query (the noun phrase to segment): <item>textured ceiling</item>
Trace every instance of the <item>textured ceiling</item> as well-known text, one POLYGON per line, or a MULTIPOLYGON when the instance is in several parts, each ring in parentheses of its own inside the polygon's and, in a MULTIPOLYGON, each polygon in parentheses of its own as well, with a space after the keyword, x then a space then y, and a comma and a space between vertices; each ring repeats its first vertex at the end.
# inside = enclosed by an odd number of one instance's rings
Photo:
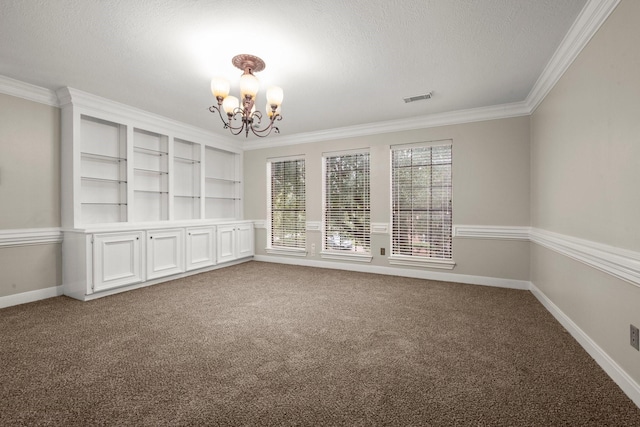
MULTIPOLYGON (((241 72, 231 66, 231 57, 242 52, 263 57, 267 69, 257 75, 264 87, 274 83, 284 88, 282 135, 286 135, 524 101, 587 0, 236 0, 1 0, 0 5, 0 75, 54 90, 68 86, 226 135, 219 120, 206 110, 215 101, 209 90, 211 76, 222 75, 236 82, 241 72), (405 104, 402 98, 433 91, 433 99, 405 104)), ((265 99, 263 94, 256 104, 263 111, 265 99)))

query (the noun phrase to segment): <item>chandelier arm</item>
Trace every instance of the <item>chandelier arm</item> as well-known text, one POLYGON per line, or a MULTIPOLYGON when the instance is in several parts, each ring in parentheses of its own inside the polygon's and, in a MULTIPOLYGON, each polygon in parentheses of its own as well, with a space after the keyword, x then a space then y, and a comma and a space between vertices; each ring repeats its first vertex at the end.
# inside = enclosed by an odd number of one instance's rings
POLYGON ((229 119, 229 123, 226 127, 227 129, 228 127, 233 135, 237 135, 242 132, 245 126, 244 114, 243 110, 239 107, 238 107, 233 110, 232 114, 229 119), (241 125, 239 126, 232 126, 232 120, 235 120, 237 115, 240 115, 240 119, 241 125), (233 131, 238 131, 236 132, 233 131))
POLYGON ((271 123, 269 126, 263 129, 259 130, 255 129, 251 126, 251 130, 253 134, 259 137, 265 137, 271 134, 272 131, 275 131, 275 133, 279 133, 279 129, 271 123))
POLYGON ((228 123, 225 121, 223 116, 221 112, 221 105, 219 102, 218 107, 214 106, 216 105, 209 107, 209 111, 213 113, 213 112, 217 111, 224 125, 224 129, 225 128, 229 127, 230 123, 228 123))
POLYGON ((272 131, 276 133, 280 133, 278 126, 274 126, 276 120, 282 120, 282 116, 279 114, 275 114, 271 119, 268 126, 263 129, 257 129, 251 126, 251 130, 253 134, 259 137, 265 137, 269 135, 272 131))

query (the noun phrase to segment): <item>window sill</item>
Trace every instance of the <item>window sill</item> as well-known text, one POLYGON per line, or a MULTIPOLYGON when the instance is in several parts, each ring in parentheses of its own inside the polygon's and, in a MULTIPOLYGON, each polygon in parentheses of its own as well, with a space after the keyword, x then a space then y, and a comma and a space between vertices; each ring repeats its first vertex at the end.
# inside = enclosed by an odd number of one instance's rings
POLYGON ((390 264, 395 265, 411 266, 428 268, 432 268, 452 270, 456 265, 453 260, 439 259, 433 258, 419 257, 415 257, 403 255, 393 255, 388 258, 390 264))
POLYGON ((361 254, 348 252, 328 251, 322 251, 320 254, 321 258, 328 259, 340 260, 360 262, 371 262, 372 258, 372 254, 361 254))
POLYGON ((304 249, 298 248, 277 248, 272 247, 264 249, 268 254, 289 256, 306 257, 308 252, 304 249))

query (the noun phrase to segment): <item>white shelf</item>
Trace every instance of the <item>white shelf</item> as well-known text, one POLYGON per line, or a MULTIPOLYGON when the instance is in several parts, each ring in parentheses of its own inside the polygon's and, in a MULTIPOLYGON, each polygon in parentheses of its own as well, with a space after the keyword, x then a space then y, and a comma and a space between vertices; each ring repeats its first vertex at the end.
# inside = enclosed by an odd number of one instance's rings
POLYGON ((119 111, 117 104, 69 89, 60 91, 65 101, 62 106, 62 132, 63 136, 62 165, 62 205, 63 227, 70 229, 80 229, 87 226, 104 226, 158 222, 190 221, 207 220, 238 220, 242 218, 242 151, 224 142, 217 145, 215 135, 204 132, 193 132, 184 127, 162 121, 149 120, 148 115, 136 115, 133 110, 124 106, 119 111))

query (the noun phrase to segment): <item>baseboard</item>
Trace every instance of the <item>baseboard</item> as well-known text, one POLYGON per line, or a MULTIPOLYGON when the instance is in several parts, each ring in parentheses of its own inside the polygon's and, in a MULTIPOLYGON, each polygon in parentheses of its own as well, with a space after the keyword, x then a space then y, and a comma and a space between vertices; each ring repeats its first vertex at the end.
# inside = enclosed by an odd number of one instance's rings
POLYGON ((625 371, 574 322, 557 306, 539 289, 532 283, 530 288, 532 293, 540 302, 561 324, 616 383, 631 400, 640 408, 640 385, 633 380, 625 371))
POLYGON ((54 297, 63 295, 63 286, 55 286, 52 287, 5 296, 0 298, 0 309, 8 307, 54 297))
POLYGON ((447 273, 422 270, 360 264, 320 261, 298 258, 294 258, 279 256, 259 255, 255 255, 253 260, 257 261, 314 267, 362 272, 404 277, 443 281, 487 286, 525 290, 529 290, 530 281, 521 280, 465 275, 453 273, 447 273))

